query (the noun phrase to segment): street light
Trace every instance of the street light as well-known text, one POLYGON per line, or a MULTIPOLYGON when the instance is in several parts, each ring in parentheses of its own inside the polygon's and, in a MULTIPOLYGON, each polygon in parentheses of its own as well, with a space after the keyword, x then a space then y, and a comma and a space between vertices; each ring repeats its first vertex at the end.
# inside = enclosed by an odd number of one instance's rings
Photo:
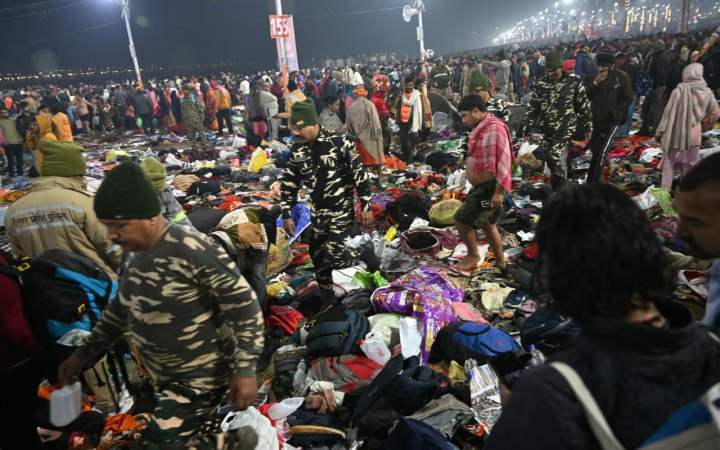
POLYGON ((122 16, 125 21, 126 28, 128 36, 130 53, 133 60, 135 70, 138 83, 138 87, 142 88, 143 87, 140 70, 135 48, 130 25, 130 17, 129 0, 114 0, 122 9, 122 16))
POLYGON ((425 61, 424 33, 422 15, 425 10, 424 4, 422 0, 415 0, 412 6, 406 4, 403 9, 402 14, 404 21, 409 23, 414 15, 418 15, 417 40, 419 40, 421 61, 425 61))

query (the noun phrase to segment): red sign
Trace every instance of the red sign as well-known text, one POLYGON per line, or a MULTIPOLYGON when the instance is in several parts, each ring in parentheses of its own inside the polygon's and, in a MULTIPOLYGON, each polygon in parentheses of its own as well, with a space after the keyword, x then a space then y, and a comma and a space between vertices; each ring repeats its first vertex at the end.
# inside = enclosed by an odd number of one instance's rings
POLYGON ((285 15, 270 15, 270 30, 271 38, 275 39, 284 38, 289 38, 291 33, 289 23, 289 17, 285 15))

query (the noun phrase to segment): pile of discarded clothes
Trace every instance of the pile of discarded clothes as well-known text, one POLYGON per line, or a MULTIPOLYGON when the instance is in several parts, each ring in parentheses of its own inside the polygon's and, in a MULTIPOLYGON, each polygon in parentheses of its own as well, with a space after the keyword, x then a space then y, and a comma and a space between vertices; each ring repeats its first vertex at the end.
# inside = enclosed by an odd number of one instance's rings
MULTIPOLYGON (((278 205, 284 165, 290 155, 289 140, 250 145, 241 135, 216 140, 201 160, 190 161, 187 140, 172 134, 151 137, 124 134, 86 144, 89 190, 96 190, 106 173, 121 162, 157 158, 168 172, 166 181, 190 223, 200 232, 213 235, 229 252, 239 256, 249 249, 260 251, 266 263, 265 280, 253 286, 266 308, 266 347, 258 366, 259 395, 257 405, 242 413, 218 411, 217 423, 208 425, 207 432, 229 432, 251 426, 261 448, 480 448, 501 412, 500 381, 511 383, 524 368, 543 363, 545 356, 570 343, 578 330, 574 322, 546 309, 532 281, 537 255, 533 231, 545 200, 552 194, 544 167, 544 152, 540 144, 518 144, 519 167, 514 171, 513 190, 498 223, 509 265, 505 271, 493 267, 494 258, 481 231, 477 237, 481 262, 470 278, 459 276, 449 269, 467 253, 453 226, 453 216, 462 203, 469 188, 463 170, 456 165, 464 138, 452 132, 432 136, 430 146, 418 151, 414 165, 395 164, 385 168, 381 179, 373 175, 371 208, 377 223, 370 229, 358 229, 347 243, 355 264, 332 272, 339 305, 320 311, 321 300, 308 247, 312 206, 305 197, 292 212, 297 227, 296 236, 287 236, 280 225, 278 205)), ((629 194, 647 214, 668 249, 682 249, 673 238, 677 220, 668 191, 659 188, 657 165, 663 153, 653 141, 633 136, 614 144, 606 179, 629 194)), ((144 427, 143 416, 133 416, 131 405, 123 413, 103 416, 101 448, 128 448, 144 427)), ((701 312, 707 293, 707 275, 699 271, 681 271, 671 274, 681 280, 674 299, 701 312)), ((0 189, 0 220, 7 206, 29 191, 29 179, 18 178, 0 189)), ((591 159, 583 143, 575 143, 568 161, 571 177, 581 179, 591 159)), ((717 130, 707 134, 707 152, 717 147, 717 130)))

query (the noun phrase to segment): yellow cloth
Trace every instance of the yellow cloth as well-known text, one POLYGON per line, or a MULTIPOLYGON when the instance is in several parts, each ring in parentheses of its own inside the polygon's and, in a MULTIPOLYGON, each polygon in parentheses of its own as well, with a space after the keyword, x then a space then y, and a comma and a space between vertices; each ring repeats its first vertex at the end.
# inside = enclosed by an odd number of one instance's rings
POLYGON ((55 128, 55 132, 58 141, 73 141, 72 131, 69 120, 67 115, 61 112, 53 115, 52 120, 55 128))
POLYGON ((57 136, 53 132, 53 124, 52 117, 48 114, 41 113, 36 115, 36 120, 38 124, 40 132, 41 140, 58 141, 57 136))

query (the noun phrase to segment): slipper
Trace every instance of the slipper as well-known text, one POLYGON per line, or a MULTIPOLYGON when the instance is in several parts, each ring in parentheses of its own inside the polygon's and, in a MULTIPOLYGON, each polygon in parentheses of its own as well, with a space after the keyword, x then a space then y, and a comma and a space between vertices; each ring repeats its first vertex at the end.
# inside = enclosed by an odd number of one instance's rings
POLYGON ((474 264, 474 265, 470 267, 467 271, 464 271, 460 269, 458 269, 454 266, 449 266, 449 270, 453 273, 460 276, 470 278, 472 277, 472 272, 480 268, 480 264, 474 264))

